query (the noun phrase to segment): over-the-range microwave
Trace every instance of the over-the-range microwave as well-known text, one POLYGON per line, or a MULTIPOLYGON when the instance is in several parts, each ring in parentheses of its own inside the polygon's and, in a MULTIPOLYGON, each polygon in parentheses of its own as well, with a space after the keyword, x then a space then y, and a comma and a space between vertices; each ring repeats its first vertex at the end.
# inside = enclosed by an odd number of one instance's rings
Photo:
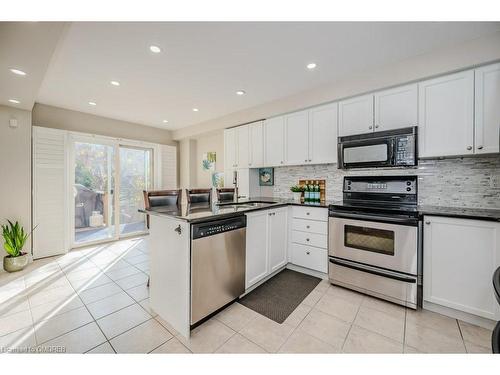
POLYGON ((417 165, 418 160, 417 139, 417 127, 410 127, 400 129, 376 132, 358 135, 346 136, 338 138, 338 168, 344 169, 355 168, 384 167, 409 167, 417 165))

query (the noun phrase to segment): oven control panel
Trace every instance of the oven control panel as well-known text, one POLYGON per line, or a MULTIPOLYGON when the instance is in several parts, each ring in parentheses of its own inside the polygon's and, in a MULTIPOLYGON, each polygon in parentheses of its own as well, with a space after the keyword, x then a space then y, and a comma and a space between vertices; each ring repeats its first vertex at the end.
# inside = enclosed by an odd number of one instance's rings
POLYGON ((406 176, 362 177, 357 177, 344 177, 344 193, 368 193, 391 194, 400 194, 404 195, 413 194, 417 194, 417 176, 406 176))

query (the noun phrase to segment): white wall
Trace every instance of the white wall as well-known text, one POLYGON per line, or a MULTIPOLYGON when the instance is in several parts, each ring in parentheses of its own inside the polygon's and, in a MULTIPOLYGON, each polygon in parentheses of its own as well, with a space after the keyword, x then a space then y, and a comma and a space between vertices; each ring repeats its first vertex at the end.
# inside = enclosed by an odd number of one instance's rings
MULTIPOLYGON (((5 225, 6 219, 17 220, 28 230, 31 228, 31 112, 27 111, 0 105, 0 222, 5 225), (17 119, 18 128, 9 128, 9 119, 17 119)), ((3 253, 3 241, 0 237, 1 253, 3 253)), ((31 246, 27 245, 25 250, 30 251, 31 246)))
POLYGON ((101 135, 112 137, 137 140, 170 145, 177 145, 177 142, 173 141, 171 131, 142 125, 113 119, 47 105, 36 103, 33 109, 33 125, 38 126, 101 135))

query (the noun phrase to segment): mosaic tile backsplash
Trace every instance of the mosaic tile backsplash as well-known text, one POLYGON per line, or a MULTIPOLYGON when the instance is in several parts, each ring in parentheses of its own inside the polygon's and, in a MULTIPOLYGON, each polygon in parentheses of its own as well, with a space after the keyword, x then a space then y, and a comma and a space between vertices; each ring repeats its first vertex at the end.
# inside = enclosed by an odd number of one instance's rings
POLYGON ((500 156, 496 155, 489 157, 476 157, 444 159, 420 160, 418 167, 406 169, 359 169, 346 171, 338 169, 336 164, 283 167, 274 168, 275 184, 273 190, 273 195, 282 198, 292 198, 289 187, 296 184, 299 179, 326 179, 326 200, 341 200, 343 177, 349 175, 418 175, 419 179, 419 204, 456 207, 491 208, 500 208, 500 156))

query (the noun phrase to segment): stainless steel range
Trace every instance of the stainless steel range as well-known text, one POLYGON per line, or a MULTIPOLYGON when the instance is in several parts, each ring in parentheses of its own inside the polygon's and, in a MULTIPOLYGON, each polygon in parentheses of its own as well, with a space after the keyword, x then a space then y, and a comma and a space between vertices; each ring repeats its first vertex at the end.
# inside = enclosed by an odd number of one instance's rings
POLYGON ((329 279, 334 284, 349 288, 413 308, 421 303, 421 268, 419 252, 421 225, 417 209, 417 176, 390 176, 378 177, 374 176, 364 177, 344 177, 343 192, 343 202, 329 206, 329 279))

